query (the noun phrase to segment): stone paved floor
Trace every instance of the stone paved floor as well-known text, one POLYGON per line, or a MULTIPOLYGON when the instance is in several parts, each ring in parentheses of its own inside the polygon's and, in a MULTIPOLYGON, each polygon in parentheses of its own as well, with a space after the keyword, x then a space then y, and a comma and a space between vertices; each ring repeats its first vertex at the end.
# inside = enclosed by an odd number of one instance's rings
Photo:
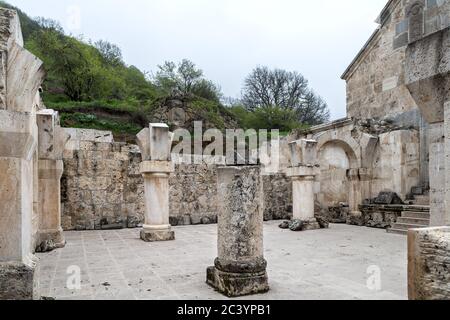
MULTIPOLYGON (((146 244, 139 239, 139 229, 131 229, 108 231, 66 232, 67 246, 63 249, 39 255, 41 261, 40 276, 41 291, 44 296, 64 299, 224 299, 205 283, 205 272, 216 256, 216 225, 175 227, 177 241, 146 244), (80 266, 82 283, 80 291, 66 289, 68 266, 80 266)), ((271 292, 246 298, 251 299, 407 299, 406 272, 407 265, 406 236, 388 234, 383 230, 343 225, 331 225, 330 229, 297 233, 277 228, 278 222, 267 222, 265 226, 265 248, 271 292), (374 265, 381 269, 381 291, 370 291, 366 284, 369 277, 368 268, 374 265)))

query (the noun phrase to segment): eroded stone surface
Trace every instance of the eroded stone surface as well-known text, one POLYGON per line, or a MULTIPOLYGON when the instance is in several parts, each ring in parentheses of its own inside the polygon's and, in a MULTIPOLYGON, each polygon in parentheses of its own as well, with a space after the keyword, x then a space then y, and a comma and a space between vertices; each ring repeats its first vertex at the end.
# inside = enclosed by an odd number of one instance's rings
POLYGON ((215 262, 215 266, 207 269, 207 283, 215 288, 220 292, 230 297, 243 296, 265 292, 269 290, 266 268, 267 264, 264 258, 263 247, 263 215, 262 182, 259 166, 243 166, 241 167, 218 167, 218 189, 222 199, 219 203, 218 230, 218 256, 215 262))
POLYGON ((408 231, 408 274, 409 296, 410 300, 450 300, 450 228, 448 227, 438 228, 415 229, 408 231))
POLYGON ((39 292, 38 288, 39 284, 38 276, 39 272, 36 270, 36 266, 19 263, 6 263, 0 262, 0 300, 32 300, 39 296, 39 292))

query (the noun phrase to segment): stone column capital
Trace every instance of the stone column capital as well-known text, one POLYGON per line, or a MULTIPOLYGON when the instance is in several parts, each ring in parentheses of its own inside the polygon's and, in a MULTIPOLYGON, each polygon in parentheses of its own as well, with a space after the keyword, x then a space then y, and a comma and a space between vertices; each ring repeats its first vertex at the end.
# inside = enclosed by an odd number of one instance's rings
POLYGON ((287 168, 286 173, 287 176, 292 178, 306 180, 304 179, 311 176, 313 180, 315 176, 319 175, 320 171, 319 166, 294 166, 296 167, 291 167, 287 168))
POLYGON ((369 181, 371 180, 373 176, 373 172, 371 168, 360 168, 359 171, 359 176, 361 181, 369 181))
POLYGON ((5 110, 0 110, 0 157, 13 158, 18 158, 26 160, 30 160, 37 147, 37 140, 30 123, 32 120, 31 114, 5 110))
POLYGON ((347 172, 347 176, 350 181, 359 181, 360 179, 359 173, 359 169, 357 168, 352 168, 354 169, 349 169, 347 172))
POLYGON ((174 164, 170 161, 154 161, 150 160, 148 161, 144 161, 140 163, 140 173, 144 175, 150 175, 161 174, 161 176, 165 175, 169 175, 174 172, 174 164))
POLYGON ((315 181, 315 177, 317 176, 311 175, 309 176, 291 176, 292 181, 313 181, 311 182, 315 181))

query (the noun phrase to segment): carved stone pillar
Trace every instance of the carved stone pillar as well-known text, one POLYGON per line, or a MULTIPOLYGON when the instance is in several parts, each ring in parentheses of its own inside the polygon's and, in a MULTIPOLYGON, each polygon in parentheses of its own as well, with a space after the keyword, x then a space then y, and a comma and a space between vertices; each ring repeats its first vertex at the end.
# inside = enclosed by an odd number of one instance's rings
POLYGON ((360 168, 358 172, 359 172, 359 176, 361 191, 361 202, 358 206, 362 204, 366 199, 370 199, 372 196, 372 184, 373 174, 372 169, 368 168, 360 168))
POLYGON ((313 140, 306 140, 304 139, 290 143, 291 165, 287 170, 286 175, 292 179, 293 187, 293 221, 299 221, 302 225, 302 230, 308 230, 319 229, 320 226, 315 217, 315 200, 314 189, 315 179, 319 172, 319 167, 317 157, 317 142, 313 140))
POLYGON ((171 229, 169 221, 169 180, 170 174, 174 171, 173 164, 170 160, 171 134, 167 125, 163 124, 150 124, 149 128, 143 129, 138 135, 138 142, 141 150, 143 162, 140 165, 140 171, 144 178, 145 196, 145 223, 141 232, 141 239, 148 242, 175 240, 175 233, 171 229))
POLYGON ((263 241, 263 214, 262 179, 259 166, 232 166, 218 168, 218 193, 221 199, 218 203, 218 256, 215 262, 215 266, 207 269, 207 283, 215 288, 226 296, 233 297, 262 293, 269 290, 268 281, 266 270, 267 263, 264 258, 263 241))
POLYGON ((140 171, 144 178, 145 198, 145 206, 146 210, 145 215, 145 223, 141 232, 141 239, 148 242, 174 240, 175 236, 174 231, 171 231, 171 226, 169 222, 169 180, 170 174, 174 171, 170 162, 152 161, 143 161, 140 166, 140 171))
POLYGON ((349 203, 350 215, 353 217, 360 217, 361 213, 359 207, 362 203, 362 197, 361 182, 359 173, 359 169, 349 169, 347 172, 347 176, 349 183, 349 203))
MULTIPOLYGON (((444 29, 426 36, 419 36, 420 32, 416 34, 414 30, 410 30, 410 42, 406 51, 405 74, 405 80, 407 87, 425 119, 429 123, 430 149, 430 161, 429 165, 430 171, 430 226, 441 226, 450 225, 450 175, 449 171, 450 161, 450 109, 450 27, 444 29)), ((420 2, 415 9, 420 18, 420 2)), ((416 24, 421 24, 419 18, 416 24)), ((415 26, 419 31, 421 27, 415 26)))
POLYGON ((33 254, 32 248, 34 229, 32 221, 33 217, 35 178, 36 149, 38 140, 38 132, 36 122, 36 111, 40 106, 40 101, 38 89, 42 82, 44 74, 41 61, 24 49, 19 19, 16 11, 0 8, 0 184, 0 300, 7 299, 15 300, 39 298, 37 275, 37 260, 33 254))
POLYGON ((62 159, 65 144, 69 140, 70 136, 60 127, 58 113, 53 110, 43 110, 37 113, 37 121, 39 132, 39 146, 38 148, 39 162, 39 230, 36 251, 41 252, 50 251, 57 248, 61 248, 65 246, 65 241, 61 224, 61 192, 60 183, 63 172, 63 163, 62 159))

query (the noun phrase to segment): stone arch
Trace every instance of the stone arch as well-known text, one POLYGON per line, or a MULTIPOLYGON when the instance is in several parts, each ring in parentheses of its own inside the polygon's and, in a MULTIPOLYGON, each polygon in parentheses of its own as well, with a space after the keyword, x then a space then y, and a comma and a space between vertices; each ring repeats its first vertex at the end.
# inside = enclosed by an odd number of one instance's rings
POLYGON ((330 143, 332 143, 338 146, 344 150, 349 160, 350 164, 350 168, 357 168, 361 167, 361 151, 359 145, 350 135, 350 133, 343 135, 339 135, 335 130, 330 132, 326 132, 319 135, 313 138, 319 143, 317 149, 319 153, 323 147, 330 143))
POLYGON ((318 148, 319 162, 322 162, 321 174, 318 178, 320 189, 317 199, 324 207, 335 206, 342 202, 348 203, 351 214, 357 214, 360 205, 365 197, 370 194, 371 186, 370 178, 371 176, 371 165, 374 149, 378 140, 376 137, 366 134, 359 135, 358 141, 354 137, 351 128, 343 129, 339 128, 318 134, 314 138, 318 143, 318 148), (326 157, 339 165, 330 167, 322 157, 326 157), (323 156, 324 152, 330 152, 330 154, 323 156), (327 151, 331 145, 333 150, 327 151))

